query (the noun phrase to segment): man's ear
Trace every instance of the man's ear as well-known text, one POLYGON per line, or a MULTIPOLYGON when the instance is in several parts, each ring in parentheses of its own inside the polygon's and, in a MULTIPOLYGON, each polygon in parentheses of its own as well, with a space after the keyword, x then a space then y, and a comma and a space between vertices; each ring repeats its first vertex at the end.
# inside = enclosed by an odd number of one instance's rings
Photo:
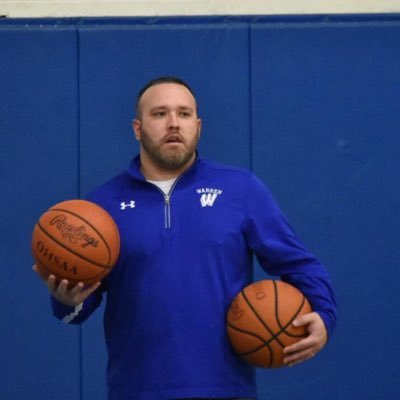
POLYGON ((198 119, 198 137, 200 138, 201 135, 202 121, 199 117, 198 119))
POLYGON ((132 126, 135 136, 136 140, 140 141, 141 139, 141 121, 138 119, 134 119, 132 122, 132 126))

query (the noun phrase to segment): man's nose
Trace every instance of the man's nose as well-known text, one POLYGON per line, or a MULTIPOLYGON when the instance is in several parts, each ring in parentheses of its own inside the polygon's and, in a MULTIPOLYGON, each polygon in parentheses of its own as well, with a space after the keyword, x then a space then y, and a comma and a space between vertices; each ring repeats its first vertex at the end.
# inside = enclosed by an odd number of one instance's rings
POLYGON ((170 112, 168 116, 168 127, 171 128, 175 128, 179 126, 179 123, 177 114, 174 112, 170 112))

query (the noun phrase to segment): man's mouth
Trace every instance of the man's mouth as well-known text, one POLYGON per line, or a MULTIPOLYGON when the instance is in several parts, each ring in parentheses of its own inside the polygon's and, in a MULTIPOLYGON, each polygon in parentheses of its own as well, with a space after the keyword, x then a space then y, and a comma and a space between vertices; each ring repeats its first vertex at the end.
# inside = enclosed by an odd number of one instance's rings
POLYGON ((182 139, 179 135, 172 135, 168 137, 165 142, 168 143, 181 143, 183 142, 182 139))

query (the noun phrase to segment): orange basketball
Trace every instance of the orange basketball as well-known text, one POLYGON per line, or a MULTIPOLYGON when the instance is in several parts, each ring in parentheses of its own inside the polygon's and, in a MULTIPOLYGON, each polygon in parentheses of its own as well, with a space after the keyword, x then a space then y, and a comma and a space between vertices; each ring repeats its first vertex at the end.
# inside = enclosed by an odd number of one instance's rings
POLYGON ((68 279, 70 287, 82 281, 87 286, 103 279, 111 270, 119 257, 120 241, 118 229, 112 217, 101 207, 91 202, 83 200, 68 200, 55 205, 44 213, 34 227, 32 238, 32 252, 40 273, 45 278, 52 274, 56 276, 57 280, 68 279))
POLYGON ((280 281, 268 280, 262 280, 246 287, 236 296, 231 305, 227 315, 227 331, 229 339, 236 353, 252 365, 265 368, 277 368, 283 366, 283 349, 306 336, 306 331, 304 327, 294 327, 292 323, 297 316, 311 312, 310 304, 301 292, 291 285, 280 281))

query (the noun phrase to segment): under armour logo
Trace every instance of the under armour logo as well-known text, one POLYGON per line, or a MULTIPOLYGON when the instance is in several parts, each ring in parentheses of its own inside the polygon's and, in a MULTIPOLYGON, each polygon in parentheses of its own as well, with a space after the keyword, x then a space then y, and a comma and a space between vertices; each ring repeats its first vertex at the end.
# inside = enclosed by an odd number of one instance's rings
POLYGON ((218 195, 222 194, 222 190, 218 189, 204 188, 200 189, 197 189, 197 193, 201 194, 200 201, 202 207, 213 206, 215 201, 218 196, 218 195))
POLYGON ((124 201, 120 203, 120 208, 121 210, 125 210, 127 207, 134 208, 135 208, 135 201, 131 200, 130 203, 127 203, 124 201))

